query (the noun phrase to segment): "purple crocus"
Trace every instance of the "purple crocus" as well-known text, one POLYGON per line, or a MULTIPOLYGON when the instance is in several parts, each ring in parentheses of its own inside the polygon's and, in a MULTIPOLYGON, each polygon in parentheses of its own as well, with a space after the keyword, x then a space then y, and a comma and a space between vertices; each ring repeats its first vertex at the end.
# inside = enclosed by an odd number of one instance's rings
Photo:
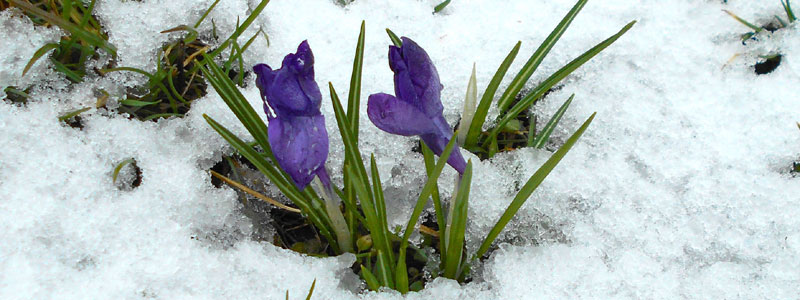
MULTIPOLYGON (((389 64, 394 74, 395 96, 384 93, 373 94, 369 96, 367 113, 373 124, 382 130, 394 134, 406 136, 419 136, 437 155, 441 155, 453 132, 452 129, 443 116, 443 108, 440 97, 442 86, 436 69, 427 53, 411 39, 402 36, 402 47, 390 46, 389 51, 389 64)), ((466 163, 457 147, 450 156, 447 162, 460 173, 464 172, 466 163)))
POLYGON ((273 70, 267 64, 258 64, 252 68, 257 76, 256 84, 260 91, 269 123, 268 129, 269 143, 280 167, 289 174, 298 188, 302 191, 317 175, 325 185, 329 186, 330 181, 324 165, 327 158, 329 145, 324 116, 320 113, 321 94, 318 86, 314 79, 314 57, 307 41, 303 41, 298 47, 296 53, 286 55, 280 69, 273 70))

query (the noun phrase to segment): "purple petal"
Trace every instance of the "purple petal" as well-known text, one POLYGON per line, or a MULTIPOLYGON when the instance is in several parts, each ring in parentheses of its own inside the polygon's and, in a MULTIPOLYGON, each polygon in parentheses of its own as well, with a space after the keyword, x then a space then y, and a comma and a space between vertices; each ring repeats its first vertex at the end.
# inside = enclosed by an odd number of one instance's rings
POLYGON ((409 136, 433 133, 439 133, 438 129, 434 123, 428 118, 416 107, 406 102, 398 100, 396 97, 383 93, 369 95, 367 113, 369 118, 375 126, 386 132, 399 135, 409 136))
POLYGON ((401 48, 391 47, 389 55, 390 65, 395 73, 395 93, 399 99, 409 102, 418 107, 429 117, 434 117, 442 113, 443 108, 440 99, 440 94, 442 87, 437 71, 428 54, 417 44, 413 40, 403 37, 403 44, 401 48))
POLYGON ((302 190, 310 183, 320 170, 324 170, 324 166, 328 153, 328 138, 323 115, 305 117, 275 118, 269 121, 268 133, 270 146, 281 168, 289 174, 298 188, 302 190))
POLYGON ((287 55, 283 61, 282 68, 273 71, 269 66, 261 64, 252 67, 257 76, 256 82, 261 92, 263 98, 272 108, 277 116, 312 116, 318 114, 321 101, 321 94, 318 86, 314 80, 313 61, 313 54, 306 40, 300 44, 296 53, 287 55))
MULTIPOLYGON (((441 156, 446 146, 450 139, 449 135, 446 137, 439 134, 427 134, 419 136, 425 143, 436 155, 441 156)), ((447 163, 456 170, 459 174, 463 174, 466 167, 466 163, 463 157, 460 152, 460 148, 456 145, 448 159, 447 163)))

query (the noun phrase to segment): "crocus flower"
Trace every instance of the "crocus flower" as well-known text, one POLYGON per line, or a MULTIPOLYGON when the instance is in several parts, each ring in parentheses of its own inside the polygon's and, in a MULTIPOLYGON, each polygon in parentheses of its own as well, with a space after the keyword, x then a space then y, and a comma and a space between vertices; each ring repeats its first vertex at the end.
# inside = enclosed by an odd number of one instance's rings
POLYGON ((326 211, 331 220, 341 250, 345 252, 353 252, 351 238, 344 216, 339 209, 339 204, 330 184, 330 179, 324 166, 328 153, 329 142, 324 117, 320 112, 321 94, 318 86, 314 79, 314 56, 306 40, 299 45, 296 53, 285 56, 280 69, 272 70, 267 64, 258 64, 252 68, 257 76, 256 84, 260 90, 269 124, 268 128, 269 144, 281 168, 288 173, 298 188, 302 190, 317 177, 320 193, 324 198, 326 211))
MULTIPOLYGON (((402 47, 390 46, 389 51, 389 64, 394 74, 395 96, 384 93, 373 94, 369 96, 367 113, 372 123, 382 130, 394 134, 406 136, 419 136, 437 155, 441 155, 452 134, 453 130, 442 115, 443 109, 440 97, 442 86, 436 69, 427 53, 411 39, 402 36, 402 47)), ((460 173, 464 173, 466 162, 456 146, 447 162, 460 173)))
POLYGON ((329 142, 324 117, 320 112, 321 94, 318 86, 314 79, 314 57, 307 41, 303 41, 298 47, 296 53, 286 55, 280 68, 276 70, 265 64, 258 64, 252 68, 257 76, 256 85, 260 90, 269 124, 268 128, 269 144, 281 168, 289 174, 298 188, 302 190, 318 175, 325 185, 329 185, 329 177, 324 166, 328 153, 329 142))

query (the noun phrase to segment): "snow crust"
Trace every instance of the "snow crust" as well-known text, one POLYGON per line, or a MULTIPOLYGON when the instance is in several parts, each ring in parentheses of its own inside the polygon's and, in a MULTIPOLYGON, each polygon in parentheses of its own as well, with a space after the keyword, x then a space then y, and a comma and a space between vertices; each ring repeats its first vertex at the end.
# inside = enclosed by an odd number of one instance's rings
MULTIPOLYGON (((639 23, 616 43, 565 80, 561 87, 533 108, 542 123, 574 92, 576 97, 556 131, 550 149, 558 147, 592 112, 599 112, 589 130, 520 211, 473 282, 463 285, 442 278, 431 282, 423 292, 408 294, 410 299, 553 299, 576 298, 653 299, 795 299, 800 291, 800 184, 787 170, 800 155, 798 83, 800 79, 800 33, 797 23, 742 45, 738 36, 748 30, 720 10, 727 9, 750 21, 763 21, 784 13, 778 1, 661 1, 641 3, 619 0, 590 1, 536 73, 529 88, 633 19, 639 23), (761 54, 783 53, 781 65, 771 74, 755 75, 752 66, 761 54)), ((144 82, 137 76, 116 74, 69 86, 44 58, 24 77, 18 76, 36 48, 59 37, 58 29, 36 28, 15 9, 0 13, 4 46, 0 47, 0 87, 34 85, 28 105, 0 104, 0 299, 279 299, 288 289, 293 299, 303 296, 316 278, 315 299, 403 299, 395 292, 361 293, 357 278, 349 269, 353 256, 320 259, 303 256, 250 238, 253 229, 231 188, 213 188, 207 170, 231 150, 201 118, 206 113, 241 136, 247 134, 214 91, 196 101, 186 118, 141 123, 102 109, 82 114, 84 129, 69 128, 56 120, 63 113, 95 103, 98 88, 115 91, 144 82), (116 163, 134 156, 143 174, 141 186, 122 191, 112 183, 111 174, 116 163)), ((386 57, 389 42, 383 28, 411 37, 429 52, 441 75, 446 119, 456 124, 473 62, 477 63, 478 86, 481 92, 515 41, 522 40, 522 48, 504 83, 509 80, 574 3, 570 1, 454 1, 439 15, 430 14, 437 1, 392 1, 358 0, 343 8, 328 0, 273 0, 242 39, 263 28, 270 37, 270 46, 260 37, 245 57, 249 64, 260 62, 276 65, 303 40, 308 39, 316 58, 316 77, 326 100, 328 81, 346 96, 359 23, 366 19, 366 43, 362 94, 361 153, 375 153, 382 174, 393 226, 405 223, 424 179, 421 156, 411 151, 414 139, 385 134, 372 126, 364 113, 368 94, 394 91, 386 57)), ((158 48, 181 35, 158 33, 197 20, 207 1, 106 1, 98 2, 98 15, 119 51, 118 65, 154 70, 158 48)), ((467 246, 474 250, 525 181, 548 157, 550 152, 522 149, 483 162, 463 151, 475 163, 467 246)), ((210 17, 225 37, 258 1, 221 1, 210 17)), ((339 170, 343 154, 328 100, 322 105, 331 137, 330 169, 339 170)), ((257 89, 251 84, 242 91, 254 107, 261 107, 257 89)), ((445 197, 452 192, 453 170, 447 170, 440 183, 445 197)))

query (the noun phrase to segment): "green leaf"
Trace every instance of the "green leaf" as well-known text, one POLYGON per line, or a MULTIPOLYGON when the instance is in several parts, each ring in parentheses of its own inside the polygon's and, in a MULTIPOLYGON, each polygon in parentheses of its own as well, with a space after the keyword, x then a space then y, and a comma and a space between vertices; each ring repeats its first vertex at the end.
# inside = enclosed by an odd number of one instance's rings
POLYGON ((632 21, 626 25, 618 32, 584 53, 554 73, 540 84, 529 94, 522 99, 507 112, 501 118, 497 123, 497 125, 489 134, 488 138, 484 141, 483 146, 488 147, 508 122, 514 119, 523 111, 527 109, 553 86, 562 80, 583 64, 612 44, 629 30, 637 21, 632 21))
POLYGON ((395 286, 396 290, 403 294, 407 294, 409 290, 408 275, 408 271, 406 265, 406 249, 401 248, 398 257, 398 263, 395 269, 395 286))
POLYGON ((116 166, 113 171, 112 176, 112 183, 115 183, 122 168, 126 165, 131 163, 135 163, 135 159, 131 158, 124 160, 118 164, 116 166))
POLYGON ((464 143, 465 147, 473 147, 477 145, 479 137, 482 131, 482 125, 484 124, 493 99, 500 84, 507 71, 518 53, 522 42, 518 42, 501 64, 484 92, 471 123, 464 143))
POLYGON ((359 114, 360 105, 361 83, 364 53, 365 33, 365 21, 362 21, 358 38, 357 46, 355 51, 352 70, 348 100, 347 115, 350 125, 350 129, 354 135, 354 140, 358 142, 359 114))
POLYGON ((534 132, 529 132, 529 137, 536 137, 529 140, 528 147, 534 147, 539 149, 543 148, 548 141, 551 134, 554 129, 555 128, 574 98, 574 93, 568 99, 556 112, 541 131, 537 134, 534 134, 534 132))
POLYGON ((757 33, 763 30, 763 28, 755 25, 743 19, 731 12, 727 10, 722 10, 726 13, 742 24, 750 28, 756 32, 757 33))
MULTIPOLYGON (((434 184, 432 189, 431 196, 434 207, 438 227, 440 230, 446 228, 446 223, 444 211, 441 201, 438 186, 438 184, 434 184)), ((422 141, 420 141, 420 147, 423 154, 427 175, 430 178, 434 173, 436 163, 434 158, 434 154, 426 144, 422 141)), ((440 242, 439 245, 440 261, 446 261, 446 243, 440 242)), ((449 159, 450 154, 446 152, 447 149, 444 150, 443 155, 447 154, 449 159)), ((440 240, 442 237, 440 233, 440 240)))
POLYGON ((386 28, 386 31, 394 45, 397 47, 401 47, 402 45, 402 40, 393 32, 390 29, 386 28))
POLYGON ((240 139, 223 126, 210 117, 204 114, 203 116, 211 127, 236 150, 247 159, 262 173, 296 206, 304 213, 331 245, 338 251, 337 241, 331 233, 330 224, 324 220, 327 219, 319 213, 319 209, 313 209, 311 201, 305 198, 295 185, 289 182, 274 165, 268 162, 261 154, 257 152, 245 142, 240 139))
POLYGON ((65 121, 70 119, 78 115, 91 109, 90 107, 87 107, 69 112, 59 117, 58 118, 59 121, 65 121))
POLYGON ((532 55, 508 87, 503 95, 498 101, 498 107, 501 113, 505 112, 512 103, 516 96, 540 64, 563 34, 576 16, 584 6, 588 0, 579 0, 563 18, 560 22, 532 55))
POLYGON ((241 26, 238 26, 232 35, 225 40, 218 48, 210 53, 208 56, 215 57, 222 53, 230 44, 233 41, 237 40, 240 35, 251 25, 269 2, 269 0, 262 0, 256 8, 255 8, 244 22, 242 22, 241 26))
POLYGON ((25 75, 38 59, 40 58, 48 52, 59 47, 59 44, 53 43, 47 43, 36 51, 32 57, 23 69, 22 76, 26 76, 25 75))
POLYGON ((313 294, 315 288, 316 278, 313 281, 306 298, 306 300, 310 300, 313 294))
POLYGON ((388 232, 388 230, 385 201, 381 183, 380 177, 375 160, 374 155, 371 155, 371 159, 370 163, 372 182, 373 191, 373 195, 375 199, 375 206, 377 218, 380 223, 379 225, 382 231, 388 232))
POLYGON ((391 272, 390 264, 387 253, 383 252, 382 250, 378 250, 376 268, 377 276, 383 285, 388 287, 393 290, 395 287, 393 275, 395 274, 391 272))
POLYGON ((363 265, 360 266, 361 270, 361 275, 370 290, 374 291, 378 291, 380 289, 380 285, 377 278, 363 265))
POLYGON ((220 1, 221 0, 215 0, 212 4, 203 14, 199 20, 198 18, 198 20, 193 27, 197 29, 209 14, 215 7, 220 1))
POLYGON ((556 166, 582 135, 591 123, 597 113, 593 113, 573 135, 567 140, 563 146, 559 149, 534 173, 520 190, 511 203, 486 237, 473 258, 479 258, 483 256, 500 233, 510 221, 530 196, 556 166))
POLYGON ((468 202, 470 190, 472 173, 472 164, 470 159, 467 164, 464 174, 460 179, 457 193, 453 207, 453 215, 449 216, 452 220, 451 224, 452 228, 448 228, 449 235, 444 238, 448 239, 447 260, 445 262, 444 277, 452 279, 458 279, 459 272, 463 258, 465 234, 465 230, 467 221, 468 206, 468 202))
POLYGON ((781 3, 784 8, 785 12, 786 10, 787 17, 790 23, 795 21, 797 19, 792 9, 790 4, 790 0, 785 0, 787 1, 781 0, 781 3))
POLYGON ((446 0, 440 3, 441 4, 436 5, 434 9, 434 13, 437 13, 444 9, 446 6, 450 4, 451 0, 446 0))
POLYGON ((458 129, 459 133, 457 139, 460 144, 464 144, 468 130, 470 127, 475 114, 477 101, 477 91, 476 66, 474 62, 470 78, 468 82, 461 119, 458 129))
POLYGON ((26 1, 18 0, 9 0, 9 2, 29 13, 41 18, 52 24, 57 26, 70 33, 73 38, 84 41, 89 44, 99 48, 103 49, 114 57, 116 57, 116 48, 100 36, 76 25, 64 19, 43 10, 26 1))
POLYGON ((267 152, 269 157, 274 157, 269 146, 267 125, 264 123, 260 116, 252 107, 247 100, 235 86, 235 85, 219 67, 210 56, 204 55, 204 64, 201 69, 205 76, 226 104, 234 113, 240 121, 263 149, 267 152))
POLYGON ((158 101, 142 101, 129 99, 125 99, 120 101, 120 104, 123 105, 135 107, 140 107, 144 106, 157 104, 161 102, 160 100, 158 101))
POLYGON ((446 164, 446 163, 455 147, 456 143, 454 134, 450 139, 442 154, 425 183, 421 191, 413 211, 404 231, 400 248, 403 249, 408 245, 408 240, 415 228, 416 224, 427 201, 437 183, 438 179, 446 164))

